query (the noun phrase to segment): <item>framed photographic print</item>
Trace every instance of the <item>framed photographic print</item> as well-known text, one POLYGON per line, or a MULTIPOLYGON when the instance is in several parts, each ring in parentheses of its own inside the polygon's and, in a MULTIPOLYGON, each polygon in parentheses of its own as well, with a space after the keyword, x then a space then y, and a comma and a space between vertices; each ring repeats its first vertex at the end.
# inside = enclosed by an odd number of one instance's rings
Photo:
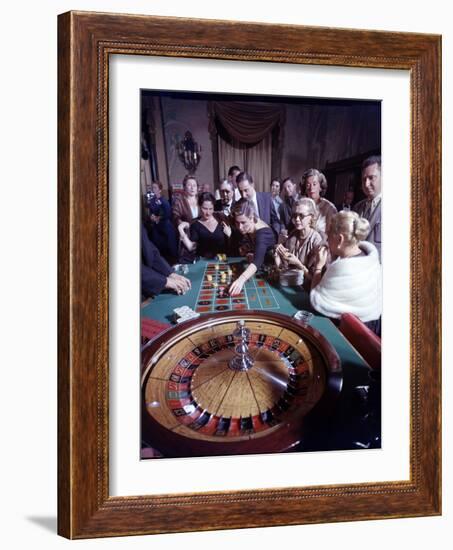
POLYGON ((440 514, 440 37, 428 35, 72 12, 59 17, 59 534, 78 538, 440 514), (349 278, 333 302, 327 282, 341 266, 349 266, 349 278), (344 223, 354 230, 355 239, 345 239, 344 223), (430 212, 418 207, 429 192, 430 212))

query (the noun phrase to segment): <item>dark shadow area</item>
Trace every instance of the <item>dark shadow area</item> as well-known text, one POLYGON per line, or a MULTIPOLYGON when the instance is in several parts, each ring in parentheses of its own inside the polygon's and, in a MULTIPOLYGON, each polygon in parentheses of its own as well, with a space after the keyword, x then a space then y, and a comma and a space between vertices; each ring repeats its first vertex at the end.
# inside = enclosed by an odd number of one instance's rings
POLYGON ((57 533, 57 516, 30 516, 25 518, 32 523, 36 524, 44 529, 53 533, 57 533))

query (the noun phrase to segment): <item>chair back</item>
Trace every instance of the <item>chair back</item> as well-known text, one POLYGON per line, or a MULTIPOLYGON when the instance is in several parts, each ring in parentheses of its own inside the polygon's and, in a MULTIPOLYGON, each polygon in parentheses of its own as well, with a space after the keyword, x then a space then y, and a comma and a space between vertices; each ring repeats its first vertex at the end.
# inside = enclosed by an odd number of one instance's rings
POLYGON ((339 328, 342 333, 351 344, 369 365, 373 369, 381 369, 381 339, 373 332, 358 318, 354 314, 346 313, 341 315, 339 328))

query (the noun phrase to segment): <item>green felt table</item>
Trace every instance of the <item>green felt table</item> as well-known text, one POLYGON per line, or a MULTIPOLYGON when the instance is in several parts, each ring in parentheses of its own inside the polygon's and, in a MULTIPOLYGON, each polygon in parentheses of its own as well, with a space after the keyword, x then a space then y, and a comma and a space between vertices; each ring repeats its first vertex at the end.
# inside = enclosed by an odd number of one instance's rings
MULTIPOLYGON (((243 297, 234 298, 226 297, 222 299, 216 298, 216 289, 202 289, 207 283, 205 276, 209 270, 216 277, 215 271, 210 266, 219 265, 219 272, 224 271, 229 267, 241 267, 244 263, 243 259, 237 258, 230 258, 225 262, 200 260, 196 263, 187 265, 188 273, 184 275, 191 280, 192 287, 185 295, 181 296, 165 291, 142 307, 142 316, 151 318, 158 321, 173 322, 173 309, 186 305, 201 313, 206 313, 222 311, 244 309, 265 310, 292 316, 299 310, 311 310, 307 293, 298 288, 275 286, 268 283, 264 275, 260 271, 245 283, 243 297), (207 300, 202 298, 205 293, 211 294, 211 298, 207 300), (201 302, 212 302, 208 305, 202 305, 201 302)), ((221 286, 220 276, 216 276, 218 280, 213 281, 221 286)))
MULTIPOLYGON (((343 385, 336 409, 335 419, 329 421, 329 425, 315 430, 323 437, 305 442, 305 450, 335 449, 356 448, 356 440, 369 438, 369 434, 360 433, 361 429, 357 411, 354 407, 355 387, 363 385, 368 385, 370 370, 367 364, 346 339, 330 319, 314 314, 309 323, 322 334, 332 345, 340 357, 343 374, 343 385), (326 430, 331 434, 326 436, 326 430)), ((219 312, 219 300, 215 298, 202 300, 200 296, 207 281, 205 276, 207 272, 212 272, 215 261, 201 260, 188 266, 188 272, 185 276, 190 279, 193 288, 182 296, 165 292, 141 305, 141 317, 171 323, 175 326, 173 309, 186 305, 195 310, 199 307, 207 307, 207 311, 199 313, 204 316, 219 312), (198 306, 201 301, 204 306, 198 306)), ((269 284, 264 274, 259 273, 245 284, 243 300, 246 309, 261 310, 292 316, 299 310, 313 311, 310 306, 308 294, 300 287, 283 287, 269 284)), ((222 270, 227 266, 239 267, 244 259, 230 258, 225 262, 219 262, 223 265, 222 270)), ((220 304, 225 310, 235 310, 235 305, 228 296, 228 304, 220 304)), ((377 430, 380 435, 380 420, 379 418, 377 430)), ((216 288, 212 294, 217 294, 216 288)))

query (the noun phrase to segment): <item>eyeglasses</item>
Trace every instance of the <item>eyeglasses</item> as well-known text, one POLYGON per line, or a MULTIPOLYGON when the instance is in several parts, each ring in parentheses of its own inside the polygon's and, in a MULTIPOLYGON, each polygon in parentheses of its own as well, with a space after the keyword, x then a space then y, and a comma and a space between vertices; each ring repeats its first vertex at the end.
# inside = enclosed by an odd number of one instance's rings
POLYGON ((313 215, 311 214, 304 214, 296 213, 291 215, 293 219, 298 219, 302 220, 308 217, 313 215))

